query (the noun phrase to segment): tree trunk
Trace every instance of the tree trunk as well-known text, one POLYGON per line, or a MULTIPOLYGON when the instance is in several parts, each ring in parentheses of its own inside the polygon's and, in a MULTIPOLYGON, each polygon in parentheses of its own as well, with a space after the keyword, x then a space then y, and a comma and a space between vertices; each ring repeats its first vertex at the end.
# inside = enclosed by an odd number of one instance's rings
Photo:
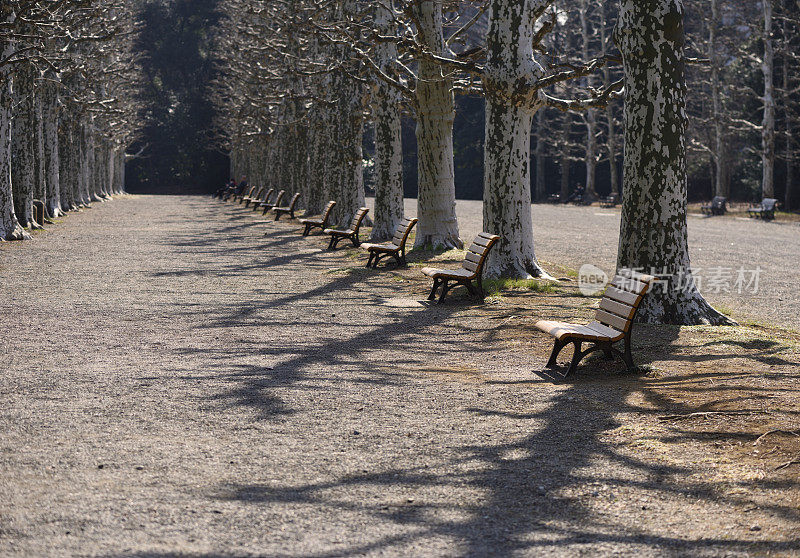
MULTIPOLYGON (((365 200, 363 177, 363 112, 364 92, 361 84, 341 73, 337 90, 341 92, 337 117, 338 139, 336 147, 336 156, 337 176, 331 186, 332 198, 337 201, 334 224, 338 227, 347 227, 358 208, 364 206, 365 200)), ((365 219, 364 224, 370 222, 365 219)))
MULTIPOLYGON (((583 116, 586 128, 585 165, 585 192, 590 200, 597 198, 596 186, 595 182, 596 176, 597 156, 596 119, 595 110, 589 107, 583 116)), ((581 25, 582 47, 582 55, 584 60, 590 60, 590 32, 588 18, 588 12, 589 0, 581 0, 579 10, 579 14, 581 25)), ((591 76, 585 77, 585 86, 589 89, 593 85, 591 76)))
MULTIPOLYGON (((455 204, 454 163, 453 158, 453 139, 454 105, 452 80, 441 65, 423 57, 419 62, 419 75, 416 86, 417 116, 416 136, 418 148, 418 219, 415 246, 430 246, 436 248, 463 247, 459 235, 455 204)), ((415 5, 421 41, 428 50, 435 54, 444 54, 442 0, 419 0, 415 5)))
POLYGON ((644 300, 637 317, 642 321, 654 323, 691 324, 725 324, 732 323, 708 304, 696 288, 690 269, 686 221, 687 189, 685 133, 687 128, 683 14, 683 0, 621 0, 615 39, 623 57, 626 95, 624 113, 625 136, 622 215, 617 266, 621 268, 632 268, 656 274, 668 281, 668 288, 657 284, 644 300))
MULTIPOLYGON (((607 140, 606 145, 608 153, 611 186, 610 193, 621 194, 618 168, 617 164, 618 158, 618 146, 614 108, 613 103, 609 103, 605 110, 607 125, 607 140)), ((604 57, 607 53, 608 42, 607 33, 607 28, 609 24, 607 9, 607 3, 603 2, 600 8, 602 18, 600 27, 601 53, 604 57)), ((612 83, 610 65, 603 66, 603 79, 605 87, 610 87, 612 83)))
POLYGON ((763 7, 764 25, 763 32, 764 52, 762 64, 762 70, 764 81, 762 136, 762 197, 775 198, 774 183, 775 141, 775 99, 773 78, 774 70, 774 50, 772 34, 773 19, 772 14, 772 0, 764 0, 762 3, 763 7))
POLYGON ((710 10, 712 15, 709 24, 708 57, 711 62, 710 74, 714 135, 713 156, 715 168, 715 174, 714 191, 716 196, 729 197, 729 174, 727 170, 727 161, 722 118, 722 105, 719 58, 717 40, 717 30, 719 23, 719 0, 711 0, 710 10))
MULTIPOLYGON (((794 151, 793 146, 793 117, 790 107, 792 101, 790 92, 792 72, 791 61, 795 53, 789 49, 787 43, 783 50, 783 84, 785 131, 785 150, 786 180, 784 202, 784 209, 793 210, 797 204, 798 188, 795 182, 794 151)), ((784 41, 788 43, 795 28, 789 21, 789 17, 784 17, 783 32, 784 41)), ((791 10, 792 6, 790 1, 786 7, 791 10)))
POLYGON ((42 124, 42 154, 45 166, 46 197, 45 201, 49 215, 53 218, 59 217, 63 212, 61 205, 60 160, 58 130, 59 115, 57 86, 51 83, 44 83, 42 87, 40 120, 42 124))
POLYGON ((561 119, 562 123, 561 134, 560 165, 561 169, 560 182, 560 194, 562 201, 566 200, 570 193, 570 152, 569 147, 572 122, 572 114, 568 112, 564 112, 561 119))
POLYGON ((320 213, 327 202, 328 158, 331 146, 330 141, 330 122, 325 110, 316 107, 310 118, 311 123, 310 130, 310 149, 311 157, 309 165, 309 181, 310 185, 307 209, 309 215, 316 215, 320 213))
MULTIPOLYGON (((11 175, 11 134, 12 120, 11 109, 12 105, 11 76, 11 65, 0 66, 0 240, 14 240, 29 239, 30 235, 21 227, 14 210, 13 193, 11 175)), ((13 52, 13 45, 0 37, 0 59, 7 59, 13 52)))
POLYGON ((543 69, 533 58, 534 19, 530 3, 513 0, 492 0, 487 39, 487 61, 484 73, 483 87, 486 98, 486 122, 485 126, 483 224, 484 231, 500 235, 501 239, 492 251, 486 264, 484 275, 491 277, 529 278, 546 275, 537 262, 534 251, 530 188, 530 139, 533 114, 543 106, 538 90, 530 89, 520 99, 518 87, 520 83, 534 84, 543 74, 543 69))
POLYGON ((11 150, 11 169, 15 213, 22 227, 30 227, 37 228, 44 223, 34 223, 32 205, 34 197, 35 175, 35 127, 36 123, 35 114, 35 68, 26 62, 17 66, 13 81, 13 93, 14 105, 12 111, 11 150))
POLYGON ((537 112, 536 119, 536 135, 535 160, 536 165, 535 186, 535 199, 540 202, 547 198, 545 166, 546 162, 545 151, 545 139, 547 127, 544 107, 537 112))
MULTIPOLYGON (((401 92, 378 78, 374 93, 375 135, 375 210, 371 240, 378 242, 389 240, 404 215, 403 194, 401 119, 400 107, 402 100, 401 92)), ((375 25, 381 35, 393 37, 396 33, 396 27, 392 22, 392 15, 385 5, 376 4, 375 25)), ((376 48, 377 64, 382 70, 387 71, 393 60, 397 59, 397 48, 393 42, 379 42, 376 48)))

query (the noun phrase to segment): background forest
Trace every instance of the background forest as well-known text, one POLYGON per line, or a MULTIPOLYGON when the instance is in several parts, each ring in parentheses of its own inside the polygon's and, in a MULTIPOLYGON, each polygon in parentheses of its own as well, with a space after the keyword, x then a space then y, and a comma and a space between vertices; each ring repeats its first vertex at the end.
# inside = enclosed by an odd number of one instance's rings
MULTIPOLYGON (((798 122, 796 1, 773 2, 771 20, 767 23, 762 2, 735 2, 723 0, 693 0, 686 2, 687 55, 695 60, 687 74, 689 94, 689 195, 692 200, 706 199, 717 193, 745 201, 760 200, 765 164, 774 168, 774 194, 789 208, 798 208, 796 161, 799 147, 794 132, 798 122), (765 129, 771 137, 763 137, 765 118, 773 120, 765 129), (774 91, 765 93, 765 80, 770 80, 774 91)), ((227 32, 218 28, 226 6, 218 0, 147 2, 142 8, 143 31, 136 46, 143 54, 145 121, 141 142, 134 149, 146 145, 148 155, 132 164, 127 175, 132 191, 209 189, 224 181, 228 172, 225 154, 229 130, 213 129, 214 115, 232 109, 237 99, 212 93, 211 84, 234 78, 222 52, 213 48, 227 32)), ((577 113, 546 107, 538 113, 531 141, 533 157, 532 188, 534 200, 589 184, 594 176, 596 193, 603 195, 619 190, 622 148, 621 99, 605 110, 577 113), (590 134, 596 139, 590 148, 590 134)), ((614 51, 613 28, 616 18, 617 2, 566 0, 557 3, 559 18, 545 48, 555 64, 575 64, 585 56, 614 51)), ((481 94, 457 94, 453 140, 457 198, 480 199, 483 188, 484 101, 481 94)), ((417 165, 413 115, 406 111, 403 118, 403 180, 406 197, 417 196, 417 165)), ((558 94, 567 98, 579 89, 617 79, 620 68, 614 67, 584 80, 566 82, 559 87, 558 94)), ((463 50, 485 44, 486 14, 469 31, 463 50)), ((475 2, 460 2, 448 16, 452 26, 477 10, 475 2)), ((364 145, 367 172, 374 149, 368 124, 364 145)))

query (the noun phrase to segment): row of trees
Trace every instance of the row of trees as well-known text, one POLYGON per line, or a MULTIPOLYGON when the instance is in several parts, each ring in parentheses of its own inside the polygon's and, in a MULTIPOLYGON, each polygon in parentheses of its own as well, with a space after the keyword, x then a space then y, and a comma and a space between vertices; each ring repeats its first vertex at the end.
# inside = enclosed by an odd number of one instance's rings
MULTIPOLYGON (((554 50, 561 15, 553 0, 491 0, 486 4, 417 0, 379 2, 292 0, 279 6, 247 0, 232 0, 223 7, 228 12, 219 36, 219 56, 223 60, 225 79, 218 84, 219 127, 230 150, 234 172, 268 185, 301 192, 308 212, 318 212, 326 199, 338 200, 336 220, 342 225, 364 200, 362 142, 367 117, 374 123, 376 191, 374 238, 386 238, 402 214, 400 107, 406 107, 416 119, 418 174, 417 246, 460 247, 455 206, 452 134, 455 92, 481 92, 486 102, 484 157, 484 229, 503 237, 487 266, 488 274, 511 277, 546 276, 535 257, 531 216, 531 135, 533 123, 545 106, 565 111, 584 111, 588 135, 597 124, 596 114, 624 92, 624 195, 619 265, 660 271, 666 282, 680 280, 687 288, 666 289, 649 299, 641 315, 649 320, 682 323, 725 323, 725 319, 710 307, 692 285, 686 236, 686 111, 684 10, 682 0, 620 0, 613 35, 618 51, 611 52, 611 42, 589 40, 588 2, 582 3, 581 32, 587 36, 579 61, 565 62, 554 50), (567 81, 582 86, 571 98, 559 95, 567 81), (604 72, 613 63, 619 68, 604 72)), ((597 159, 587 158, 587 169, 597 159)))
MULTIPOLYGON (((786 208, 800 208, 800 181, 795 168, 800 157, 795 131, 799 125, 797 67, 798 31, 798 0, 744 3, 727 0, 695 0, 686 2, 686 52, 693 61, 686 74, 689 91, 688 163, 690 185, 696 198, 707 199, 711 194, 754 201, 763 197, 781 197, 786 208)), ((605 108, 574 113, 546 109, 538 113, 534 137, 535 164, 534 195, 539 201, 555 190, 566 197, 575 183, 585 185, 588 192, 621 192, 620 168, 623 145, 621 105, 612 103, 605 108)), ((561 63, 574 64, 591 52, 608 54, 618 10, 612 3, 571 0, 560 2, 562 16, 549 38, 561 63)), ((620 69, 608 64, 598 76, 587 76, 588 85, 607 84, 618 78, 620 69)), ((567 82, 559 85, 559 94, 568 97, 587 83, 567 82)))
POLYGON ((135 136, 139 110, 135 100, 139 77, 136 56, 131 47, 137 30, 134 1, 130 0, 3 0, 0 4, 0 239, 8 240, 29 238, 26 228, 43 226, 33 220, 33 199, 44 201, 48 220, 107 197, 124 189, 125 152, 135 136))

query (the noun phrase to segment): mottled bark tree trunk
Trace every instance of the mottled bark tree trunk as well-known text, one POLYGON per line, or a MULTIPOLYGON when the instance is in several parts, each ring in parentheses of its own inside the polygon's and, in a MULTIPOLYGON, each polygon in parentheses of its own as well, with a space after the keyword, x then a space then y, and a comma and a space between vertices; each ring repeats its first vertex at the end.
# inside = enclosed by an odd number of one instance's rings
POLYGON ((330 147, 329 136, 330 132, 328 119, 324 110, 316 107, 310 118, 311 126, 309 131, 310 137, 310 152, 311 156, 309 164, 309 198, 306 205, 308 214, 319 214, 326 203, 327 188, 326 184, 328 173, 328 163, 327 159, 330 147))
MULTIPOLYGON (((364 206, 365 200, 363 177, 363 161, 364 91, 362 85, 343 74, 337 74, 334 84, 338 82, 336 90, 340 92, 337 115, 337 139, 335 145, 335 156, 333 163, 337 168, 331 184, 331 198, 337 201, 334 214, 334 226, 346 228, 358 208, 364 206)), ((365 224, 371 221, 365 220, 365 224)))
POLYGON ((546 181, 545 166, 546 162, 545 151, 545 137, 548 129, 546 125, 545 113, 544 109, 540 109, 537 113, 536 118, 536 135, 535 160, 536 164, 535 187, 535 200, 540 201, 545 199, 547 195, 546 188, 546 181))
MULTIPOLYGON (((415 246, 452 247, 463 247, 459 235, 455 206, 455 192, 452 130, 454 119, 453 83, 446 70, 439 64, 423 57, 420 61, 416 90, 417 106, 417 119, 416 134, 418 149, 418 219, 415 246)), ((419 0, 415 5, 421 42, 431 53, 440 54, 444 52, 442 0, 419 0)))
POLYGON ((717 39, 717 29, 719 25, 719 0, 711 0, 711 19, 708 24, 709 30, 708 58, 711 62, 710 77, 712 104, 712 112, 714 132, 713 156, 715 168, 715 176, 714 191, 716 196, 729 197, 730 175, 727 169, 728 165, 726 154, 726 146, 724 140, 721 87, 720 76, 720 68, 717 39))
MULTIPOLYGON (((11 174, 11 143, 12 111, 11 69, 9 65, 0 67, 0 240, 17 240, 30 238, 27 232, 21 227, 14 210, 13 194, 11 174)), ((0 59, 5 59, 12 55, 13 49, 12 44, 0 38, 0 59)), ((4 15, 0 9, 0 14, 4 15)))
POLYGON ((657 273, 670 283, 666 286, 657 285, 646 297, 638 314, 640 320, 653 323, 693 324, 707 323, 725 324, 730 322, 708 304, 696 288, 690 269, 686 221, 687 189, 685 133, 687 128, 683 14, 683 0, 621 0, 615 39, 623 57, 626 93, 624 115, 625 138, 623 203, 617 266, 657 273))
POLYGON ((63 212, 61 204, 60 165, 60 159, 58 129, 59 118, 58 99, 58 88, 54 83, 44 82, 41 87, 41 113, 40 111, 42 156, 44 160, 44 169, 46 188, 46 197, 45 201, 49 215, 53 218, 59 217, 63 212))
MULTIPOLYGON (((585 193, 592 198, 597 198, 596 185, 596 172, 598 148, 596 135, 597 131, 596 116, 594 108, 588 108, 583 116, 586 129, 585 162, 585 193)), ((589 0, 581 0, 579 8, 579 17, 581 25, 582 55, 584 60, 590 60, 590 43, 591 35, 588 17, 589 0)), ((593 85, 592 75, 585 77, 585 86, 589 88, 593 85)))
POLYGON ((36 142, 35 128, 36 124, 35 111, 35 68, 26 62, 17 66, 13 81, 13 97, 11 143, 11 176, 13 187, 14 207, 17 218, 23 227, 38 227, 44 223, 35 223, 33 219, 32 204, 34 197, 36 156, 35 152, 36 142))
POLYGON ((560 182, 560 194, 562 201, 567 199, 570 193, 570 159, 569 152, 570 134, 572 122, 572 113, 564 112, 562 116, 561 141, 560 166, 561 167, 560 182))
MULTIPOLYGON (((376 178, 374 223, 370 239, 378 242, 389 240, 404 214, 403 195, 401 120, 401 110, 402 96, 399 91, 378 78, 374 91, 375 171, 376 178)), ((396 27, 392 21, 392 15, 385 5, 377 4, 375 10, 375 26, 383 36, 392 36, 396 34, 396 27)), ((393 42, 380 42, 376 47, 377 64, 385 73, 397 57, 397 48, 393 42)))
MULTIPOLYGON (((788 104, 792 102, 790 90, 793 71, 791 62, 795 53, 785 48, 783 55, 783 79, 785 144, 786 183, 784 201, 784 209, 789 210, 794 209, 798 202, 798 186, 795 182, 795 163, 793 143, 793 127, 794 119, 788 104)), ((788 41, 794 29, 788 18, 784 18, 783 31, 784 41, 788 41)), ((788 8, 793 9, 792 3, 788 3, 788 8)))
POLYGON ((529 86, 543 76, 543 69, 533 58, 534 17, 532 11, 535 1, 492 0, 489 28, 487 36, 487 59, 483 80, 486 108, 484 159, 485 172, 484 178, 483 230, 502 237, 490 254, 484 273, 490 277, 530 278, 545 275, 534 254, 530 188, 530 139, 533 114, 543 106, 538 90, 529 86))
MULTIPOLYGON (((617 134, 615 117, 613 104, 609 103, 605 110, 607 129, 606 145, 609 161, 611 189, 611 193, 621 194, 619 175, 617 163, 619 146, 617 134)), ((601 11, 601 15, 602 19, 600 28, 601 52, 603 56, 607 55, 608 42, 607 31, 609 24, 607 4, 602 2, 601 11)), ((606 88, 610 87, 612 83, 611 74, 611 69, 608 64, 603 67, 603 81, 606 88)))
POLYGON ((762 135, 762 197, 767 198, 775 198, 774 183, 775 141, 775 109, 774 74, 774 64, 773 25, 772 0, 764 0, 762 4, 764 21, 763 33, 764 53, 761 67, 764 80, 762 135))

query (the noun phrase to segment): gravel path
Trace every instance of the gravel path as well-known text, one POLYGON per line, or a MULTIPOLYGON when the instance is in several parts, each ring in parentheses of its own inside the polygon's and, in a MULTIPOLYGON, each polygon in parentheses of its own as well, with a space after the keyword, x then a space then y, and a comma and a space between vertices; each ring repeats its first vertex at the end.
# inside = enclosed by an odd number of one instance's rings
MULTIPOLYGON (((737 319, 763 321, 800 331, 800 295, 798 288, 797 272, 800 265, 800 223, 780 223, 733 217, 707 217, 689 214, 690 255, 700 281, 700 288, 712 304, 720 305, 737 319), (760 268, 758 286, 748 284, 756 268, 760 268), (745 285, 740 290, 736 284, 740 269, 744 270, 745 285), (715 276, 720 280, 714 283, 715 276)), ((536 255, 545 264, 558 264, 577 270, 584 264, 594 264, 611 275, 616 266, 620 213, 618 209, 541 204, 532 206, 536 255)), ((482 230, 482 205, 480 201, 458 200, 457 209, 461 238, 470 239, 482 230)), ((406 214, 416 216, 416 200, 406 200, 406 214)))
MULTIPOLYGON (((391 273, 363 271, 350 251, 324 252, 322 238, 304 239, 287 223, 265 222, 233 206, 199 197, 129 196, 71 216, 30 243, 0 245, 0 325, 4 334, 0 349, 0 554, 7 556, 160 556, 523 555, 738 556, 797 553, 797 513, 751 485, 708 484, 708 462, 672 466, 658 445, 632 447, 620 429, 651 428, 657 421, 633 382, 552 384, 533 375, 548 347, 544 338, 523 347, 497 340, 501 313, 464 304, 424 307, 410 299, 408 280, 391 273)), ((574 260, 616 226, 615 216, 596 216, 594 210, 535 207, 542 259, 557 261, 559 220, 580 212, 587 218, 572 226, 574 260)), ((741 230, 773 239, 757 252, 784 255, 789 247, 767 230, 789 235, 789 229, 741 222, 741 230)), ((693 221, 693 239, 728 237, 723 221, 693 221)), ((461 202, 465 237, 476 231, 477 204, 461 202)), ((706 261, 737 251, 725 246, 706 261)), ((608 257, 601 241, 598 260, 608 257)))

